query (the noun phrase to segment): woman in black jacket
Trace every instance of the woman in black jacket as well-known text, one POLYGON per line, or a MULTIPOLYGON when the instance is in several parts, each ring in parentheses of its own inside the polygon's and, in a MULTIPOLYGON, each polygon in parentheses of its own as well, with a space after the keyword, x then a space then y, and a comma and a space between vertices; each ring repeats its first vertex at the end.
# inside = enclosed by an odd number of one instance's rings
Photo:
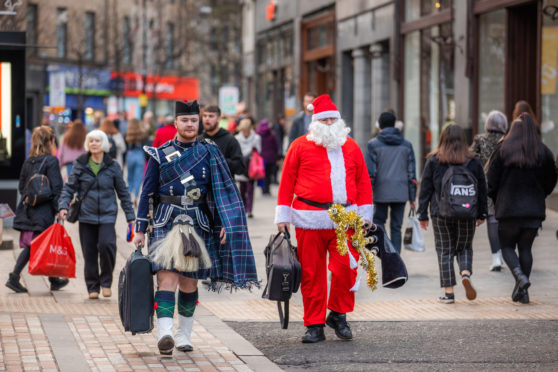
POLYGON ((439 265, 441 286, 446 290, 444 296, 438 299, 443 303, 454 303, 455 299, 453 288, 456 284, 453 259, 456 256, 467 298, 471 300, 476 299, 476 292, 471 283, 470 278, 472 271, 472 242, 476 227, 483 223, 487 215, 487 200, 485 175, 479 159, 470 152, 467 145, 464 131, 457 124, 449 125, 442 133, 438 148, 429 154, 422 177, 420 190, 418 215, 421 226, 425 231, 428 226, 428 206, 430 206, 430 214, 432 218, 436 248, 439 265), (449 177, 450 173, 455 176, 449 177))
POLYGON ((533 242, 542 223, 546 216, 545 198, 554 190, 557 180, 553 153, 543 143, 537 131, 537 127, 531 115, 523 112, 512 124, 510 130, 491 158, 487 174, 488 182, 488 194, 495 202, 495 215, 499 224, 498 232, 503 256, 516 281, 512 294, 513 302, 529 303, 528 289, 530 285, 529 278, 533 261, 531 250, 533 242), (515 252, 516 245, 519 253, 519 258, 515 252))
MULTIPOLYGON (((53 224, 55 215, 58 208, 58 201, 63 183, 57 158, 51 154, 55 139, 54 131, 49 126, 41 126, 34 129, 32 135, 32 144, 29 156, 25 161, 21 170, 18 187, 21 199, 16 209, 16 214, 13 227, 20 232, 20 246, 23 250, 18 257, 13 270, 10 274, 6 286, 17 293, 27 292, 26 288, 20 283, 20 274, 30 258, 30 246, 33 239, 53 224), (50 184, 51 192, 50 199, 43 203, 32 206, 26 199, 26 187, 31 177, 36 174, 46 175, 50 184)), ((62 279, 54 277, 49 277, 51 290, 57 290, 69 283, 68 279, 62 279)))
POLYGON ((98 299, 100 288, 104 297, 110 297, 114 266, 116 257, 116 238, 115 225, 118 208, 115 195, 115 190, 121 202, 121 206, 125 213, 128 223, 133 223, 135 216, 129 193, 123 177, 122 170, 116 161, 106 154, 109 150, 109 143, 107 135, 99 130, 93 130, 85 138, 85 148, 88 152, 80 156, 75 162, 68 180, 63 189, 59 202, 59 217, 65 220, 69 204, 76 192, 81 198, 87 192, 81 206, 78 219, 80 240, 85 263, 84 267, 86 283, 90 299, 98 299), (99 276, 99 258, 101 271, 99 276))

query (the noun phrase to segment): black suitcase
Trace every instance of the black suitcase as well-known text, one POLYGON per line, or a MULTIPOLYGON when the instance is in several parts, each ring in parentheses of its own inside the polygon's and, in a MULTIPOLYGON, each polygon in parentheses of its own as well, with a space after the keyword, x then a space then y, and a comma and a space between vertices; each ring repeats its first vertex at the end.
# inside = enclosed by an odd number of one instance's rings
POLYGON ((118 296, 120 317, 125 331, 129 331, 134 335, 137 333, 148 333, 152 331, 153 327, 154 301, 154 295, 153 276, 151 263, 147 257, 142 254, 140 245, 130 256, 120 274, 118 287, 119 291, 118 296))
POLYGON ((289 318, 289 303, 292 293, 296 293, 299 288, 301 280, 301 266, 297 258, 296 247, 292 246, 290 242, 290 237, 288 232, 282 233, 280 232, 274 236, 272 235, 269 242, 264 251, 266 258, 266 268, 267 284, 263 292, 262 297, 270 300, 277 301, 277 305, 281 324, 283 329, 287 329, 289 318), (284 310, 280 304, 284 301, 284 310))

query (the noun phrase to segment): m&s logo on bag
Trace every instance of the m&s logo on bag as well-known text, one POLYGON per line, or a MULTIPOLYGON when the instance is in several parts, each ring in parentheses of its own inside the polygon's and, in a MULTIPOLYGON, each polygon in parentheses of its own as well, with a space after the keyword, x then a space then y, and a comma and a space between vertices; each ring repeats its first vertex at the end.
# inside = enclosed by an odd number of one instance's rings
POLYGON ((67 256, 68 254, 66 247, 60 246, 53 246, 52 243, 49 247, 49 251, 51 254, 53 253, 57 255, 62 255, 67 256))

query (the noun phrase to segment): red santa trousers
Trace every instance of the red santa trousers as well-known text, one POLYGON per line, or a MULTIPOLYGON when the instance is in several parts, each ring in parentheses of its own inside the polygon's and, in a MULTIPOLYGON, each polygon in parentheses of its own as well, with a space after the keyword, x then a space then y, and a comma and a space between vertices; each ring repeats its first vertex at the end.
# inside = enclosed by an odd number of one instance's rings
MULTIPOLYGON (((339 313, 346 313, 354 311, 355 293, 350 291, 355 282, 357 274, 357 269, 351 269, 348 255, 342 256, 337 252, 336 243, 336 235, 334 229, 322 230, 313 230, 296 228, 297 248, 297 255, 302 267, 301 291, 303 299, 304 311, 304 325, 306 326, 325 323, 326 313, 326 307, 339 313), (326 264, 329 251, 329 263, 327 267, 331 273, 331 280, 329 302, 327 298, 327 273, 326 264)), ((358 253, 349 246, 354 258, 358 260, 358 253)), ((349 236, 353 234, 348 232, 349 236)))

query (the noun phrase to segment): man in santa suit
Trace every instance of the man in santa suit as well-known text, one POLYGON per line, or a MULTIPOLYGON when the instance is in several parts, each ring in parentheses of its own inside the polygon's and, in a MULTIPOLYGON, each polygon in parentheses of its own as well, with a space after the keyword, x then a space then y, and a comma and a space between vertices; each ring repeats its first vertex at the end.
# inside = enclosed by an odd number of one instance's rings
MULTIPOLYGON (((301 289, 304 308, 304 325, 308 328, 302 339, 302 343, 313 343, 325 340, 324 324, 332 327, 339 338, 346 340, 352 339, 352 333, 346 321, 346 313, 353 311, 355 295, 351 290, 357 275, 357 268, 351 269, 349 255, 342 256, 337 252, 335 227, 328 214, 329 207, 335 202, 343 205, 347 211, 356 211, 369 226, 373 216, 372 191, 367 169, 361 150, 355 141, 347 135, 351 129, 346 127, 335 105, 328 95, 320 95, 308 107, 313 114, 308 134, 297 139, 292 143, 285 158, 279 190, 275 221, 280 231, 288 230, 291 222, 295 225, 298 248, 298 257, 302 267, 301 289), (329 301, 327 297, 327 273, 326 264, 331 272, 331 281, 329 301), (326 320, 326 307, 331 311, 326 320), (327 265, 327 255, 329 251, 329 264, 327 265)), ((349 245, 350 252, 357 261, 358 253, 349 245)))

